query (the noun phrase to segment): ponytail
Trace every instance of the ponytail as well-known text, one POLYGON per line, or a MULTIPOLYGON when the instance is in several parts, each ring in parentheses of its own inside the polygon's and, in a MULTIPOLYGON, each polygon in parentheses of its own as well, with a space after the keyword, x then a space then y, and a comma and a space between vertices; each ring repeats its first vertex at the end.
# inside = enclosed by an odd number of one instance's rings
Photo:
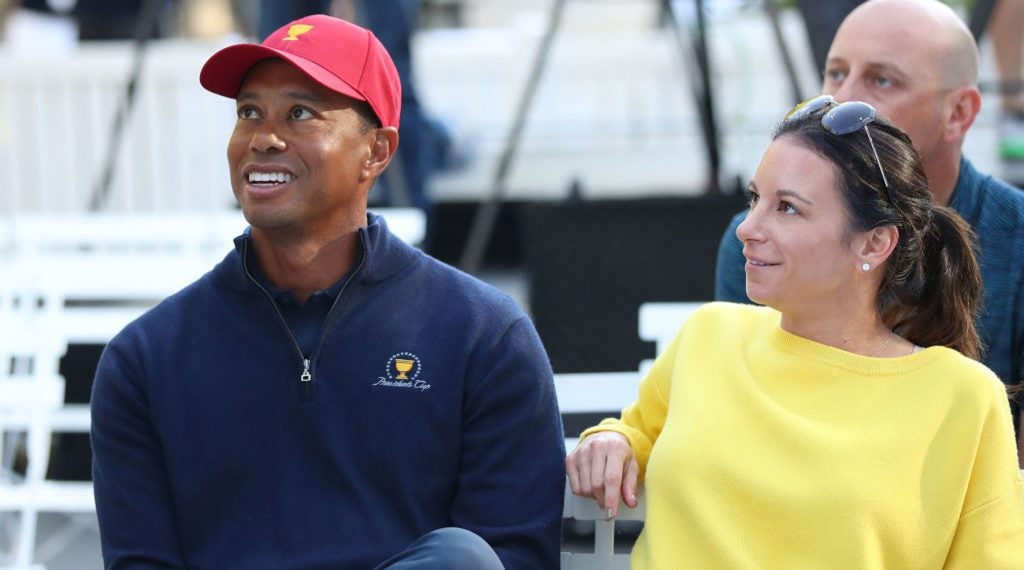
POLYGON ((974 235, 969 225, 954 211, 947 207, 933 206, 931 210, 931 220, 921 237, 920 264, 915 264, 908 279, 891 279, 891 272, 883 282, 880 298, 883 321, 907 339, 920 346, 940 345, 950 347, 974 359, 980 358, 982 351, 981 341, 975 326, 975 321, 982 302, 983 288, 974 249, 974 235))

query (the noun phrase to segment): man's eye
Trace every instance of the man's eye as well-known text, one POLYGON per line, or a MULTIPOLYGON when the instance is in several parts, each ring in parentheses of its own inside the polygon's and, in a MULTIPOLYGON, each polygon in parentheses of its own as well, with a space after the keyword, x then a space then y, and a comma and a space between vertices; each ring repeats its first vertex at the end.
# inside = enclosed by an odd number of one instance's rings
POLYGON ((291 118, 297 120, 303 120, 308 119, 313 117, 313 114, 307 109, 298 107, 291 110, 291 118))
POLYGON ((834 83, 838 83, 844 80, 847 74, 844 71, 835 69, 827 69, 824 74, 827 81, 834 83))
POLYGON ((893 81, 886 77, 882 76, 875 77, 875 84, 880 87, 886 88, 891 87, 894 85, 893 81))
POLYGON ((237 112, 239 119, 251 119, 258 118, 258 114, 254 108, 250 107, 240 107, 237 112))

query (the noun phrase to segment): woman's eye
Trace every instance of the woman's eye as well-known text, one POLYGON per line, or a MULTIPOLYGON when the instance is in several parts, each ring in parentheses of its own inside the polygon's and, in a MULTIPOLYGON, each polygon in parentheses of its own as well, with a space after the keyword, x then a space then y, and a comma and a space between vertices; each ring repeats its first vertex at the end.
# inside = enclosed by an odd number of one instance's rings
POLYGON ((779 210, 786 214, 795 214, 799 213, 797 209, 789 202, 784 201, 779 204, 779 210))

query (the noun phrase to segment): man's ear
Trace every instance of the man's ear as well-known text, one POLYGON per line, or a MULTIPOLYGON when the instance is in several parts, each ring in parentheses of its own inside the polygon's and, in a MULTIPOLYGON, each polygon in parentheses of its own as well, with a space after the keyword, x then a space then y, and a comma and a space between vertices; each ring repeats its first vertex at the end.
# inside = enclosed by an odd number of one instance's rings
POLYGON ((393 126, 374 129, 374 139, 371 143, 370 152, 363 168, 363 176, 368 179, 376 179, 384 170, 393 158, 397 148, 399 140, 398 130, 393 126))
POLYGON ((981 96, 979 90, 972 86, 956 88, 948 97, 947 102, 947 112, 943 137, 945 141, 949 143, 961 141, 965 138, 967 132, 976 118, 981 108, 981 96))

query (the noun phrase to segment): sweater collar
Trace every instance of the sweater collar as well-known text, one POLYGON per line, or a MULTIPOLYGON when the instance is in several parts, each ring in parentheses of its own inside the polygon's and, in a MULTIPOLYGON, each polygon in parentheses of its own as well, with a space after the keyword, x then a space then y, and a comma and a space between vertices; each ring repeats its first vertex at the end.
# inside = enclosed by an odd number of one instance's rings
MULTIPOLYGON (((404 270, 417 257, 423 254, 397 237, 388 230, 387 224, 383 217, 368 211, 368 224, 359 229, 359 239, 364 258, 363 267, 355 279, 370 284, 384 281, 404 270)), ((234 249, 215 270, 215 279, 218 274, 225 284, 235 289, 246 290, 255 286, 246 274, 243 261, 246 250, 252 248, 251 227, 247 227, 242 234, 234 239, 234 249)))

